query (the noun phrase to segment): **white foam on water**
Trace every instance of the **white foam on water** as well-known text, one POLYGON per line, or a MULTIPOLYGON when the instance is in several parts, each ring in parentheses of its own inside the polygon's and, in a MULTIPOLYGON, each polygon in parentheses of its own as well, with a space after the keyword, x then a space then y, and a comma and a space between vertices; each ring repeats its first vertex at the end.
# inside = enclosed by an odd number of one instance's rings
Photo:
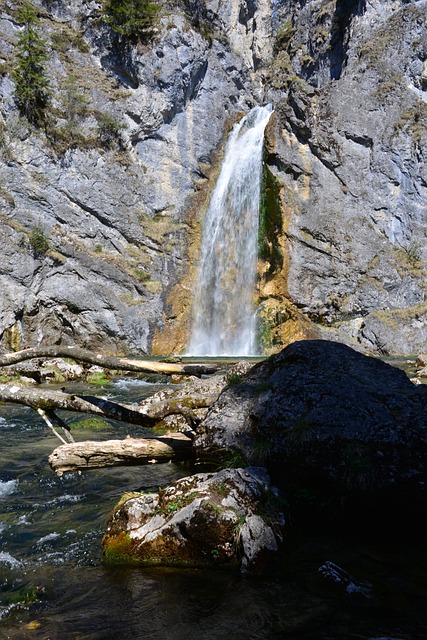
POLYGON ((3 618, 7 617, 7 616, 13 609, 13 608, 17 606, 16 604, 9 604, 11 605, 4 606, 0 606, 0 620, 3 618))
POLYGON ((81 495, 64 494, 53 499, 43 504, 38 503, 33 506, 37 507, 44 506, 44 507, 57 505, 64 503, 73 503, 80 502, 84 497, 81 495))
POLYGON ((23 566, 22 563, 7 552, 0 552, 0 564, 5 564, 11 568, 20 568, 23 566))
POLYGON ((56 540, 61 537, 59 533, 55 532, 53 532, 39 539, 36 543, 37 546, 42 546, 44 543, 49 542, 56 540))
POLYGON ((0 481, 0 500, 8 496, 13 493, 16 489, 18 485, 18 480, 12 480, 8 481, 0 481))
POLYGON ((114 381, 111 386, 113 386, 115 390, 126 391, 133 388, 142 387, 147 387, 155 385, 144 380, 134 379, 119 379, 121 380, 114 381))

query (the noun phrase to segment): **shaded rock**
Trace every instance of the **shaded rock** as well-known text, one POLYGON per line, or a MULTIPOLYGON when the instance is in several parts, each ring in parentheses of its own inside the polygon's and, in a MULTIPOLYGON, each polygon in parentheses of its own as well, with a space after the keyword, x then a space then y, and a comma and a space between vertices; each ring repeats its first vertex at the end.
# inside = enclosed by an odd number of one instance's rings
POLYGON ((275 483, 293 493, 294 499, 300 498, 312 509, 334 508, 336 515, 343 509, 357 518, 362 510, 376 518, 385 513, 390 517, 399 508, 402 513, 416 513, 425 507, 418 501, 425 495, 427 440, 427 390, 424 385, 414 386, 403 372, 377 359, 363 355, 342 344, 325 341, 305 341, 292 344, 278 354, 255 366, 236 384, 226 387, 199 428, 195 444, 199 456, 223 455, 224 459, 233 455, 242 455, 253 463, 266 465, 275 483))
POLYGON ((317 577, 318 582, 321 582, 338 592, 348 595, 366 598, 370 597, 372 589, 372 586, 367 584, 357 583, 348 572, 335 563, 330 561, 327 561, 318 568, 317 577))
POLYGON ((284 519, 276 489, 271 486, 267 473, 261 468, 228 469, 215 473, 198 474, 184 478, 158 493, 143 494, 126 500, 116 508, 109 520, 103 542, 104 559, 109 562, 134 562, 144 564, 156 564, 186 566, 238 566, 247 571, 263 571, 277 566, 278 554, 284 535, 284 519))

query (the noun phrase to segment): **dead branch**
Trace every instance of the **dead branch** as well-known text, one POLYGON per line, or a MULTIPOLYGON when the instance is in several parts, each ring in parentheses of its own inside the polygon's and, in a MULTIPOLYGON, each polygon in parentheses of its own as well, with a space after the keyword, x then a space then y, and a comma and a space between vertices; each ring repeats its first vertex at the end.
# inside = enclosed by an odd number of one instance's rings
POLYGON ((37 410, 42 409, 46 411, 57 409, 83 413, 90 413, 107 418, 151 428, 155 425, 157 419, 138 411, 136 407, 124 406, 104 399, 91 396, 81 396, 65 393, 61 391, 29 388, 19 385, 10 385, 0 384, 0 401, 21 404, 37 410))
MULTIPOLYGON (((48 419, 56 423, 60 427, 61 427, 65 436, 65 440, 69 443, 73 443, 74 439, 71 433, 70 427, 66 424, 67 423, 53 411, 48 409, 44 412, 48 419)), ((43 411, 39 409, 38 412, 43 411)))

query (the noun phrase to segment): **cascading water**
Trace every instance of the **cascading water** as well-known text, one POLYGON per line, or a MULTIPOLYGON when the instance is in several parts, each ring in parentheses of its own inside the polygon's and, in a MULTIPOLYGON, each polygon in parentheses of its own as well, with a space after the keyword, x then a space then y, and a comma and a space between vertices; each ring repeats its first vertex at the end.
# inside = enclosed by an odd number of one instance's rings
POLYGON ((193 324, 188 353, 192 355, 251 355, 255 353, 256 320, 253 305, 253 298, 255 289, 258 246, 259 212, 264 131, 272 112, 271 104, 263 107, 256 107, 234 127, 227 142, 222 168, 205 217, 198 277, 193 308, 193 324))

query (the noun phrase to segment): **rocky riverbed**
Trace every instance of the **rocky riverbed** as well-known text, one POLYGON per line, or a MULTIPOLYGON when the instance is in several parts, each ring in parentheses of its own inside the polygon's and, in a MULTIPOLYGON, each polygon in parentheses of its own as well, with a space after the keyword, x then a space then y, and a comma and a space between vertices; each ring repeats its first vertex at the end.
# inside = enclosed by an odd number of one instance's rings
MULTIPOLYGON (((211 400, 212 386, 206 385, 210 405, 203 416, 191 421, 195 450, 199 464, 229 468, 227 480, 220 473, 190 477, 160 495, 130 496, 112 516, 104 543, 105 557, 128 562, 205 565, 211 563, 238 562, 243 568, 252 568, 246 557, 244 530, 248 528, 247 538, 257 539, 264 549, 275 550, 278 563, 282 547, 274 538, 280 511, 283 522, 279 540, 282 544, 285 519, 317 530, 340 527, 354 531, 363 530, 368 519, 371 530, 386 533, 391 527, 402 534, 410 528, 420 528, 425 519, 426 456, 427 452, 427 386, 413 384, 404 372, 378 359, 363 355, 342 344, 325 341, 302 341, 290 345, 280 353, 240 373, 229 374, 215 401, 211 400), (253 501, 251 485, 241 486, 242 473, 251 474, 250 464, 264 467, 279 489, 263 488, 263 505, 253 501), (238 495, 231 506, 228 498, 232 488, 238 495), (219 550, 214 559, 206 553, 207 548, 219 550), (258 529, 251 532, 250 518, 255 518, 258 529), (243 527, 236 534, 236 523, 240 520, 243 527), (217 486, 225 486, 223 498, 217 486), (230 558, 223 550, 232 550, 230 558)), ((185 403, 180 389, 177 413, 185 403)), ((167 400, 173 408, 173 392, 167 400)), ((191 398, 191 382, 186 391, 191 398)))

